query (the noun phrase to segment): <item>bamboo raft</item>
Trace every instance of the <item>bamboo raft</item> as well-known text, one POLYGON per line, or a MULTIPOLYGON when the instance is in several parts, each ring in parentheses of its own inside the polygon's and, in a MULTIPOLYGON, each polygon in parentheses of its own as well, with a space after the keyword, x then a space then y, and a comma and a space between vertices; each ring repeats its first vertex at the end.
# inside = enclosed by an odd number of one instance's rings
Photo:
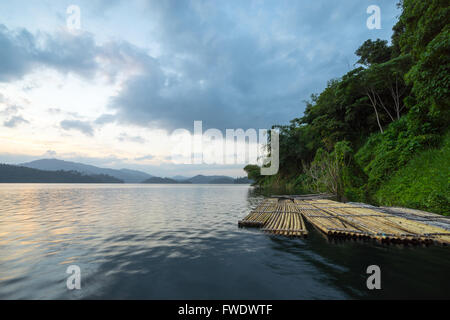
POLYGON ((330 237, 361 239, 373 239, 383 243, 440 244, 450 244, 450 231, 427 223, 423 220, 419 220, 374 210, 368 206, 362 206, 346 203, 342 203, 322 198, 318 198, 306 200, 306 198, 282 196, 282 197, 266 199, 246 217, 238 223, 240 227, 256 227, 273 234, 298 237, 308 235, 303 218, 321 232, 330 237))
POLYGON ((293 200, 277 199, 270 198, 264 201, 253 211, 246 217, 237 223, 241 227, 260 227, 264 232, 292 237, 303 237, 307 235, 306 227, 300 212, 295 204, 293 200))

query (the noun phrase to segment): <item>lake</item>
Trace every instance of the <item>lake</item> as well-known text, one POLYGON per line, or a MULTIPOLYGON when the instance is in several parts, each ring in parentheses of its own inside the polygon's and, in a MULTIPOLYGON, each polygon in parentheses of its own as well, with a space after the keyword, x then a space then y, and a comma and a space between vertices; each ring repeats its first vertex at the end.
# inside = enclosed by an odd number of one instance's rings
POLYGON ((239 229, 236 222, 242 218, 264 198, 248 185, 151 185, 11 184, 0 184, 0 299, 354 299, 393 298, 450 298, 450 247, 407 247, 352 241, 331 242, 308 225, 309 237, 305 239, 292 239, 265 234, 256 229, 239 229), (381 290, 368 290, 366 269, 370 265, 378 265, 381 269, 381 290), (68 277, 67 268, 73 265, 79 266, 81 273, 81 290, 68 290, 66 284, 68 277))

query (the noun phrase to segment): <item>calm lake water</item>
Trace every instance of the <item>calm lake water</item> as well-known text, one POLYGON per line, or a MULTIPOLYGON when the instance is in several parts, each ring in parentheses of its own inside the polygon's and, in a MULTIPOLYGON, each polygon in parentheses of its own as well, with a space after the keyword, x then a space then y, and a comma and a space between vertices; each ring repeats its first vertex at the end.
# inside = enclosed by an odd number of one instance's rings
POLYGON ((306 239, 292 239, 264 234, 256 229, 239 229, 236 222, 246 215, 263 198, 248 186, 222 185, 141 185, 1 184, 0 189, 0 299, 264 299, 342 299, 375 298, 450 298, 450 247, 417 247, 385 246, 361 242, 348 242, 330 243, 309 225, 310 236, 306 239), (366 267, 373 264, 380 265, 382 290, 371 291, 366 288, 366 267), (67 275, 66 270, 69 265, 78 265, 81 270, 81 290, 69 291, 66 286, 67 275))

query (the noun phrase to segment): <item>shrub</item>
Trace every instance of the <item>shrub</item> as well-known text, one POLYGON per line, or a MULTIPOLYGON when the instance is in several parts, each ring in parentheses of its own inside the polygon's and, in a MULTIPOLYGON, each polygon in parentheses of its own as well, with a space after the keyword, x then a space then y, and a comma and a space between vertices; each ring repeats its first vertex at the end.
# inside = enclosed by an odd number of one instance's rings
POLYGON ((380 188, 375 195, 375 201, 380 204, 389 205, 396 205, 426 210, 443 214, 450 215, 450 134, 447 134, 440 148, 431 149, 421 152, 405 166, 401 168, 385 183, 380 188))

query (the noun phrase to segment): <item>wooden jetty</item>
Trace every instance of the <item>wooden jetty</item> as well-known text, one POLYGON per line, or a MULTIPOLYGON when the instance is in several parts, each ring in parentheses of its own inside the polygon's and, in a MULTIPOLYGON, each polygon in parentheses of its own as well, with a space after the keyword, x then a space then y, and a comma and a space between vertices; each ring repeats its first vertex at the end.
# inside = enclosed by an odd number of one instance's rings
POLYGON ((426 223, 427 216, 423 215, 421 220, 408 218, 409 216, 394 215, 383 211, 375 210, 368 206, 337 202, 323 197, 316 197, 309 199, 302 197, 279 196, 275 198, 269 198, 265 200, 238 224, 242 227, 256 227, 273 234, 291 236, 304 236, 308 234, 305 224, 304 219, 314 227, 328 236, 333 237, 360 239, 373 239, 385 243, 395 243, 430 244, 435 243, 450 244, 450 231, 432 224, 426 223))

